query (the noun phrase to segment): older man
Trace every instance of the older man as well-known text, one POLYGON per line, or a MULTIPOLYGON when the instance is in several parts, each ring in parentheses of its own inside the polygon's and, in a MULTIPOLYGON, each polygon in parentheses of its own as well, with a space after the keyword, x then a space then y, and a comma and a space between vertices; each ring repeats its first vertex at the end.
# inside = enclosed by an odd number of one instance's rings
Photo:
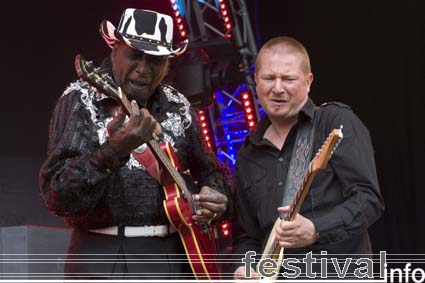
POLYGON ((101 35, 112 49, 110 56, 104 60, 100 71, 110 76, 116 86, 120 87, 131 103, 127 121, 124 110, 112 99, 83 81, 76 81, 67 88, 57 103, 50 125, 48 156, 40 171, 41 192, 47 207, 56 214, 65 217, 66 222, 74 228, 65 271, 68 278, 114 278, 173 279, 186 275, 190 277, 191 273, 179 235, 169 221, 163 206, 165 195, 161 183, 147 170, 155 161, 150 160, 146 163, 135 154, 146 151, 146 143, 156 134, 162 141, 170 143, 175 150, 183 171, 188 172, 198 185, 194 200, 198 208, 193 216, 194 224, 205 225, 221 217, 227 208, 227 188, 224 174, 219 169, 215 158, 204 151, 195 114, 184 96, 171 86, 162 82, 168 67, 168 58, 183 53, 188 42, 176 46, 172 41, 173 27, 172 17, 149 10, 125 9, 117 29, 109 21, 103 21, 100 28, 101 35))

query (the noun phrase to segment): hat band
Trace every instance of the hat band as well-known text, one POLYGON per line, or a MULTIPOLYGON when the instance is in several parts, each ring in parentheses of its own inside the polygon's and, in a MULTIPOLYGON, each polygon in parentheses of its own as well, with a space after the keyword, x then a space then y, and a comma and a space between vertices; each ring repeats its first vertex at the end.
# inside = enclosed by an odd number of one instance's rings
POLYGON ((162 41, 151 39, 146 38, 139 36, 132 35, 124 33, 122 35, 127 38, 133 40, 139 41, 145 43, 153 45, 157 45, 162 46, 169 48, 172 48, 172 44, 169 44, 162 41))

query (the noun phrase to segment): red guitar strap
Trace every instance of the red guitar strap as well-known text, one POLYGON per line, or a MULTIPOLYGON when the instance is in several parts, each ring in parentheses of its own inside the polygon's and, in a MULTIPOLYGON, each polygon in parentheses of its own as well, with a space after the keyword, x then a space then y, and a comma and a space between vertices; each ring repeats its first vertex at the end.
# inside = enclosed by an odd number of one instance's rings
MULTIPOLYGON (((149 147, 145 147, 147 148, 141 153, 137 152, 134 149, 131 153, 138 162, 145 167, 148 173, 162 185, 164 184, 161 181, 162 168, 160 168, 159 164, 149 147)), ((115 116, 117 111, 118 111, 118 105, 114 104, 110 105, 108 110, 110 114, 113 118, 115 116)))
POLYGON ((163 185, 161 179, 161 175, 162 167, 161 169, 157 160, 149 147, 146 147, 146 150, 143 151, 143 153, 136 152, 134 149, 131 154, 135 157, 138 162, 146 168, 147 172, 161 184, 163 185))

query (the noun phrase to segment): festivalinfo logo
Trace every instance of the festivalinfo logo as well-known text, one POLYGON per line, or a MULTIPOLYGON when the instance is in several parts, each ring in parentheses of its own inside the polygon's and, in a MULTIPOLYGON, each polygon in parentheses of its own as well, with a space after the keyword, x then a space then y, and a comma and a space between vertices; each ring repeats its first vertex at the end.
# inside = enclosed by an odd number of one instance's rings
POLYGON ((278 275, 279 280, 273 280, 273 282, 292 282, 292 280, 298 282, 382 282, 399 283, 403 282, 410 283, 408 282, 420 283, 425 282, 425 273, 424 269, 425 259, 411 258, 412 262, 409 262, 401 258, 390 260, 390 263, 399 267, 389 267, 387 260, 387 252, 381 251, 378 259, 373 259, 369 257, 345 257, 341 261, 341 255, 338 257, 330 257, 326 251, 322 251, 319 258, 314 257, 311 251, 302 258, 293 258, 289 257, 282 260, 281 266, 285 272, 277 274, 278 264, 274 259, 266 258, 256 262, 255 258, 256 254, 254 251, 249 251, 245 255, 241 262, 245 264, 245 278, 252 278, 251 269, 252 264, 257 264, 257 269, 260 276, 266 283, 268 278, 278 275), (313 265, 315 265, 315 270, 320 270, 320 272, 313 272, 313 265), (414 268, 413 263, 420 266, 414 268), (329 266, 333 267, 331 272, 329 266))

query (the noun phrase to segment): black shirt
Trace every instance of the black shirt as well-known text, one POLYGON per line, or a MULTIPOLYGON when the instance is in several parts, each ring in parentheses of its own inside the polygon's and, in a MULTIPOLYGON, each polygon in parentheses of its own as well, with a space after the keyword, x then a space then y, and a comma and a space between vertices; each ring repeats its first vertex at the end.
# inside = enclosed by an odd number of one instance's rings
MULTIPOLYGON (((64 216, 67 223, 78 228, 89 229, 101 227, 124 225, 136 226, 164 224, 168 222, 163 206, 164 192, 162 187, 131 154, 128 160, 120 162, 108 144, 106 125, 112 120, 111 109, 117 107, 117 103, 84 82, 78 81, 68 87, 56 105, 50 125, 48 153, 47 159, 40 170, 40 184, 42 197, 49 209, 57 215, 64 216)), ((227 194, 225 178, 218 169, 218 161, 204 150, 196 116, 185 97, 169 85, 161 84, 148 102, 148 110, 161 125, 163 133, 161 140, 171 143, 175 150, 183 171, 189 169, 192 176, 200 186, 207 185, 227 194)))
POLYGON ((343 125, 343 139, 326 168, 317 174, 301 208, 300 214, 310 219, 314 224, 320 236, 319 241, 311 246, 297 249, 284 249, 289 253, 319 252, 324 249, 330 253, 371 253, 369 237, 367 231, 368 227, 378 219, 383 211, 383 202, 379 189, 374 160, 374 154, 368 130, 348 106, 340 103, 330 103, 323 105, 316 110, 313 102, 310 98, 299 112, 297 124, 292 127, 281 150, 263 137, 271 122, 267 117, 260 122, 255 130, 250 133, 238 153, 234 177, 235 192, 234 249, 234 254, 244 254, 248 251, 255 251, 260 254, 278 216, 277 209, 281 204, 285 182, 294 144, 299 121, 306 119, 316 124, 313 154, 320 148, 332 130, 343 125))

